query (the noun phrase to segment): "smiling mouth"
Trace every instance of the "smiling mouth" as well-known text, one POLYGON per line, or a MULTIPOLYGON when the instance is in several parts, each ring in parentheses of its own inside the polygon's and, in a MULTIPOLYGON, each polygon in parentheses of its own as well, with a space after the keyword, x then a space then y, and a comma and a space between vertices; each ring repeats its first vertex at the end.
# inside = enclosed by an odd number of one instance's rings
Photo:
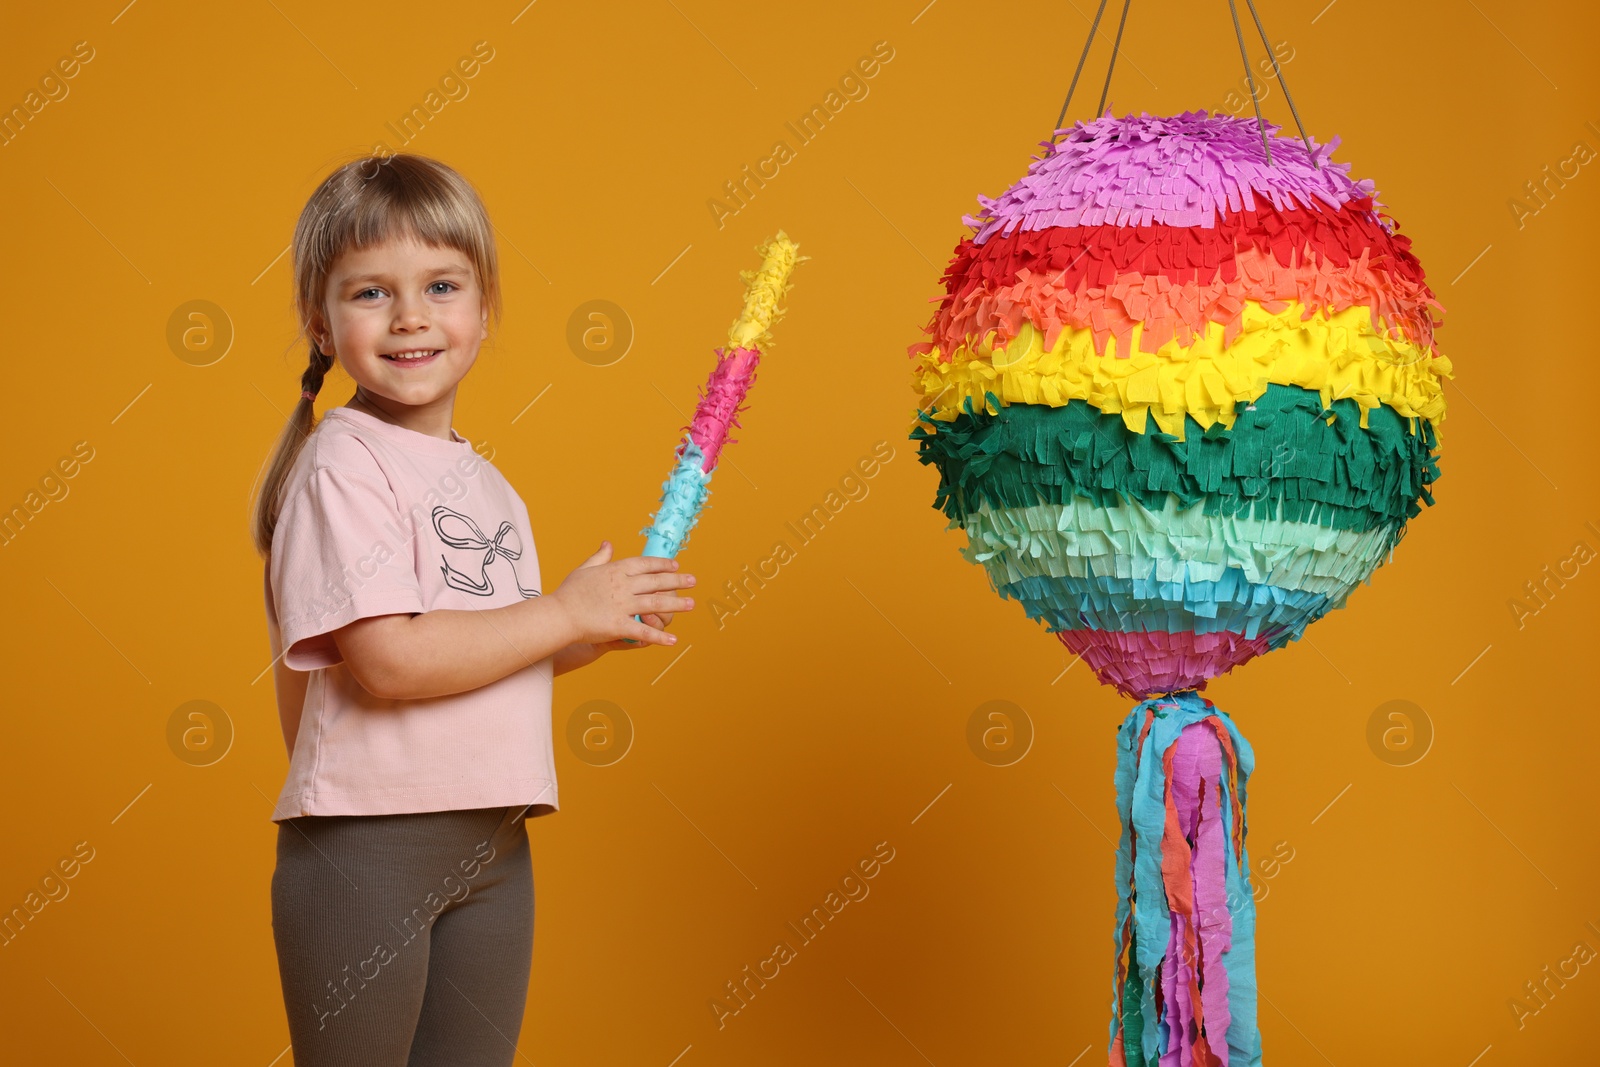
POLYGON ((401 365, 414 365, 430 362, 444 350, 407 350, 399 353, 382 354, 382 358, 389 362, 401 365))

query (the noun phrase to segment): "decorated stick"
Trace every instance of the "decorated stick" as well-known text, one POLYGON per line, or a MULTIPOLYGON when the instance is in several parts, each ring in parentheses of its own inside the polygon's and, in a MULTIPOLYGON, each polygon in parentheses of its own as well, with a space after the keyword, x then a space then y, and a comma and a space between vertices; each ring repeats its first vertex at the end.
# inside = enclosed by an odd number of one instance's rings
POLYGON ((709 493, 709 484, 720 455, 751 385, 761 354, 760 345, 770 342, 769 327, 783 314, 777 303, 789 288, 788 277, 796 264, 807 257, 797 256, 798 248, 782 230, 757 248, 764 258, 759 270, 740 272, 747 285, 744 307, 731 328, 726 348, 716 349, 717 360, 684 438, 675 452, 674 467, 664 484, 659 510, 652 516, 652 524, 639 532, 648 536, 642 555, 672 558, 687 540, 709 493))

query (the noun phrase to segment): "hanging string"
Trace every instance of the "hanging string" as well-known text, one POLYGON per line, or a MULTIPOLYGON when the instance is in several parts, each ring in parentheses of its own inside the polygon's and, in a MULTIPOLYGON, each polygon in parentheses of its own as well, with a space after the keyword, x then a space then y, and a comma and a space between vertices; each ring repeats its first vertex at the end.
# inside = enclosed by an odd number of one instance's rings
POLYGON ((1125 0, 1116 36, 1114 40, 1113 48, 1101 97, 1095 113, 1096 118, 1100 117, 1104 112, 1110 84, 1130 5, 1132 0, 1125 0))
MULTIPOLYGON (((1302 140, 1315 168, 1320 169, 1320 162, 1311 145, 1277 58, 1253 0, 1245 0, 1273 68, 1274 74, 1280 84, 1302 140)), ((1249 59, 1235 0, 1229 0, 1229 6, 1254 111, 1261 134, 1264 154, 1268 165, 1272 165, 1271 147, 1260 105, 1260 96, 1249 59)), ((1108 0, 1100 0, 1050 139, 1052 145, 1059 135, 1104 13, 1108 0)), ((1124 0, 1123 6, 1102 92, 1096 111, 1097 118, 1104 112, 1117 57, 1132 0, 1124 0)))
POLYGON ((1311 146, 1276 57, 1263 25, 1254 6, 1253 0, 1246 1, 1272 64, 1275 75, 1284 92, 1289 108, 1315 168, 1320 170, 1320 163, 1311 146))
POLYGON ((1235 0, 1228 0, 1250 92, 1253 105, 1262 137, 1262 142, 1267 164, 1272 165, 1271 154, 1264 120, 1261 114, 1258 95, 1237 13, 1235 0))
POLYGON ((1052 143, 1055 139, 1055 132, 1061 129, 1073 94, 1096 33, 1101 18, 1108 0, 1101 0, 1072 79, 1066 99, 1063 104, 1052 134, 1052 143))

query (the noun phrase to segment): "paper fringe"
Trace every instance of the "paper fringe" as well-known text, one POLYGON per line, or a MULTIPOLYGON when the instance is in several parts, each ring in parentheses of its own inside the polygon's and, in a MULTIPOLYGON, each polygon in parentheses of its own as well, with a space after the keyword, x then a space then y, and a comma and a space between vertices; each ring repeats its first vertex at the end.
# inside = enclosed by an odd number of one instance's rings
POLYGON ((716 350, 718 360, 705 386, 692 419, 677 450, 673 472, 663 484, 663 498, 652 524, 639 532, 648 536, 643 555, 673 558, 685 543, 710 492, 708 485, 724 445, 730 443, 729 428, 739 425, 737 417, 753 381, 760 357, 759 350, 739 348, 732 351, 716 350))
POLYGON ((936 425, 927 415, 910 436, 918 442, 918 462, 935 466, 941 474, 933 505, 959 526, 982 505, 998 508, 1062 505, 1080 497, 1097 507, 1115 507, 1125 499, 1157 513, 1166 509, 1169 493, 1182 508, 1204 504, 1204 515, 1311 523, 1342 530, 1366 531, 1408 520, 1420 512, 1419 500, 1433 504, 1430 485, 1440 477, 1431 424, 1420 419, 1416 434, 1407 431, 1406 421, 1389 408, 1360 409, 1354 400, 1337 400, 1325 411, 1316 393, 1297 387, 1270 384, 1250 407, 1242 404, 1230 430, 1216 424, 1206 433, 1190 418, 1184 440, 1143 426, 1146 432, 1131 432, 1118 415, 1101 413, 1080 399, 1055 407, 1035 405, 997 406, 997 414, 962 413, 936 425), (1367 414, 1365 430, 1358 427, 1358 414, 1367 414))
MULTIPOLYGON (((1393 220, 1381 220, 1367 199, 1331 209, 1318 205, 1282 212, 1262 204, 1256 211, 1230 214, 1213 228, 1160 226, 1122 227, 1114 226, 1058 227, 994 237, 981 245, 963 239, 943 276, 945 294, 933 319, 924 331, 935 339, 910 346, 913 356, 938 345, 947 352, 993 327, 974 325, 961 310, 974 292, 1006 289, 1027 274, 1068 292, 1113 288, 1121 276, 1134 275, 1147 280, 1164 279, 1173 286, 1233 285, 1241 279, 1240 262, 1250 259, 1284 268, 1314 267, 1333 277, 1348 269, 1371 274, 1370 284, 1380 293, 1372 312, 1381 319, 1393 316, 1416 319, 1410 339, 1424 348, 1432 347, 1433 310, 1443 311, 1425 281, 1425 274, 1408 237, 1397 232, 1393 220)), ((1301 301, 1314 304, 1333 295, 1315 291, 1301 301)))
POLYGON ((1024 576, 999 588, 1001 596, 1022 602, 1029 617, 1043 620, 1051 632, 1084 628, 1120 632, 1144 631, 1209 633, 1232 632, 1247 638, 1263 637, 1274 650, 1297 638, 1309 624, 1342 604, 1322 595, 1248 583, 1237 570, 1227 570, 1217 581, 1126 579, 1093 574, 1082 578, 1066 577, 1051 579, 1024 576))
POLYGON ((1027 618, 1042 621, 1066 646, 1086 660, 1100 681, 1136 698, 1177 689, 1202 688, 1208 680, 1298 638, 1313 621, 1344 605, 1350 594, 1370 577, 1394 545, 1398 523, 1359 533, 1309 524, 1204 516, 1201 504, 1179 512, 1169 495, 1167 511, 1153 514, 1132 503, 1101 507, 1079 498, 1069 504, 1010 509, 982 508, 968 516, 966 558, 982 565, 998 595, 1021 602, 1027 618))
POLYGON ((1374 335, 1406 342, 1431 354, 1434 320, 1423 312, 1438 305, 1426 291, 1388 273, 1372 269, 1366 252, 1345 268, 1333 270, 1311 257, 1285 267, 1256 249, 1245 249, 1234 260, 1234 280, 1174 283, 1161 274, 1119 273, 1104 287, 1091 287, 1085 279, 1076 289, 1064 288, 1054 275, 1023 269, 1015 282, 1007 286, 974 287, 956 295, 950 311, 939 313, 934 346, 947 353, 993 334, 990 347, 1006 345, 1025 320, 1044 334, 1043 345, 1051 348, 1063 327, 1089 331, 1098 353, 1104 355, 1112 338, 1117 352, 1131 351, 1133 327, 1140 326, 1139 351, 1154 353, 1170 342, 1187 349, 1214 323, 1223 327, 1223 345, 1231 344, 1238 333, 1246 303, 1252 301, 1273 315, 1298 305, 1303 322, 1319 312, 1334 315, 1352 308, 1364 308, 1374 335))
POLYGON ((1109 224, 1128 226, 1156 224, 1211 227, 1220 213, 1254 209, 1262 200, 1281 210, 1320 203, 1335 207, 1373 194, 1373 182, 1350 180, 1348 163, 1331 163, 1328 158, 1340 140, 1336 137, 1325 147, 1312 143, 1320 169, 1298 139, 1278 136, 1281 127, 1267 123, 1273 154, 1268 164, 1256 120, 1197 112, 1173 116, 1104 117, 1077 123, 1071 132, 1030 164, 1026 175, 998 198, 979 196, 980 214, 963 218, 980 244, 994 234, 1051 227, 1109 224))
POLYGON ((1181 690, 1204 690, 1207 682, 1270 650, 1266 637, 1247 638, 1227 631, 1207 633, 1153 631, 1143 632, 1121 632, 1101 630, 1062 630, 1055 634, 1065 647, 1088 664, 1100 682, 1131 698, 1140 700, 1181 690))
POLYGON ((1108 1054, 1111 1067, 1187 1066, 1259 1067, 1261 1060, 1255 969, 1255 912, 1249 873, 1246 805, 1247 781, 1254 768, 1253 751, 1228 715, 1194 692, 1185 692, 1140 703, 1119 728, 1116 786, 1121 833, 1115 865, 1118 896, 1108 1054))
POLYGON ((662 486, 663 493, 659 508, 652 517, 652 524, 638 531, 647 536, 647 543, 641 555, 672 559, 687 541, 709 495, 709 483, 714 471, 705 469, 704 456, 690 434, 686 433, 678 449, 675 466, 662 486))
POLYGON ((703 455, 702 468, 708 473, 714 469, 724 444, 737 442, 729 437, 730 428, 740 425, 737 418, 753 383, 761 355, 759 349, 737 348, 729 352, 716 349, 717 362, 705 386, 687 431, 703 455))
POLYGON ((1184 438, 1187 415, 1205 429, 1218 422, 1231 427, 1238 401, 1254 401, 1272 383, 1315 389, 1326 406, 1336 398, 1352 398, 1360 407, 1363 428, 1370 410, 1385 404, 1404 416, 1428 419, 1438 440, 1445 407, 1441 378, 1452 375, 1448 357, 1433 357, 1405 340, 1387 339, 1373 332, 1367 308, 1352 308, 1328 317, 1319 312, 1304 320, 1302 306, 1292 303, 1276 315, 1250 300, 1243 305, 1237 337, 1225 344, 1223 326, 1209 322, 1204 336, 1183 349, 1171 341, 1154 355, 1137 348, 1142 327, 1135 323, 1127 353, 1109 341, 1107 355, 1097 353, 1091 331, 1063 327, 1053 347, 1045 349, 1042 334, 1028 321, 1019 325, 1016 338, 1002 348, 992 348, 987 340, 974 351, 963 346, 947 358, 937 348, 918 359, 913 370, 914 389, 937 405, 933 419, 951 420, 967 399, 992 406, 985 394, 995 393, 998 404, 1062 405, 1073 399, 1084 400, 1105 413, 1121 413, 1128 428, 1142 433, 1148 410, 1163 431, 1184 438))
POLYGON ((1365 581, 1393 547, 1397 523, 1360 532, 1334 529, 1315 524, 1240 516, 1206 516, 1202 503, 1179 509, 1170 495, 1163 511, 1152 511, 1135 504, 1096 505, 1080 497, 1065 503, 1021 508, 995 508, 984 504, 966 517, 965 531, 969 543, 960 550, 969 561, 984 565, 998 586, 1028 578, 1089 578, 1095 576, 1162 582, 1217 582, 1231 569, 1248 583, 1306 592, 1342 601, 1353 587, 1365 581))
POLYGON ((741 277, 747 284, 744 306, 729 331, 728 348, 769 348, 771 343, 770 328, 783 314, 777 303, 793 286, 787 281, 796 264, 811 257, 798 256, 798 247, 781 230, 756 248, 764 260, 756 271, 741 271, 741 277))
POLYGON ((762 346, 770 344, 770 327, 783 314, 777 303, 792 286, 788 281, 795 264, 810 257, 798 256, 798 247, 782 230, 757 247, 764 260, 756 271, 740 271, 747 285, 744 304, 729 333, 729 346, 715 350, 717 361, 702 392, 692 420, 674 454, 674 467, 662 485, 663 497, 650 525, 639 531, 648 538, 642 555, 671 558, 685 545, 710 492, 708 485, 733 427, 755 377, 762 346))

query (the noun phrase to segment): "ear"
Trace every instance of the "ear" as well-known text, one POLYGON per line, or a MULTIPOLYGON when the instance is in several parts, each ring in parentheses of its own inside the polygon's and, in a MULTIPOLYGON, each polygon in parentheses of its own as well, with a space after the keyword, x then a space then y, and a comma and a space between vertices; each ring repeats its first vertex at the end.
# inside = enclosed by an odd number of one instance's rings
POLYGON ((327 328, 327 321, 325 315, 319 313, 314 315, 308 326, 307 332, 318 348, 324 355, 333 356, 337 354, 333 351, 331 331, 327 328))
POLYGON ((486 302, 480 300, 481 308, 481 318, 482 326, 480 340, 485 340, 488 336, 487 324, 489 313, 486 302))

